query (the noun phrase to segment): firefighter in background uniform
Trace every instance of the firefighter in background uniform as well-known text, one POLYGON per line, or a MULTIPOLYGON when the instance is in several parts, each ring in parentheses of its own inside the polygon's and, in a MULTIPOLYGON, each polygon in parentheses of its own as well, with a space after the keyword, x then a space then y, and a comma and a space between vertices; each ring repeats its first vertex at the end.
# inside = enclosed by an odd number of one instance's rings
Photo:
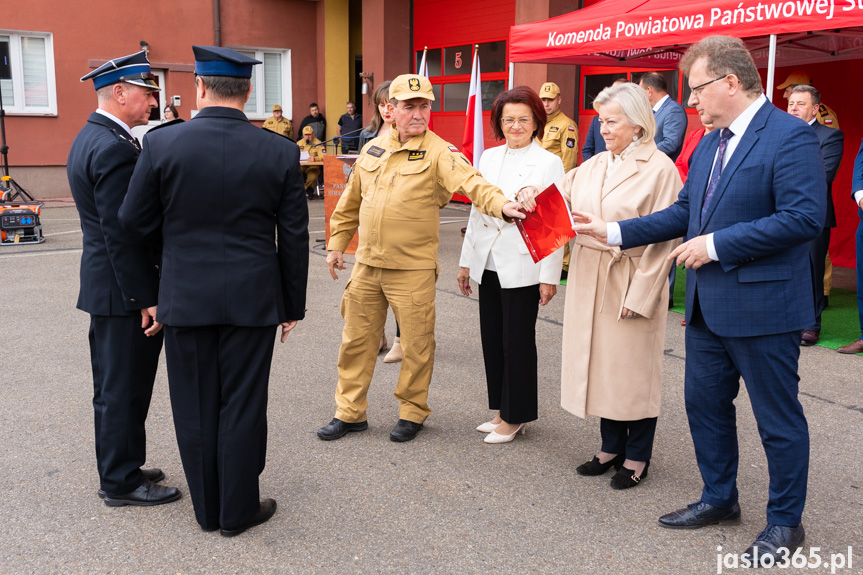
MULTIPOLYGON (((806 85, 813 86, 810 76, 806 72, 800 71, 790 73, 785 82, 776 87, 784 92, 783 97, 787 100, 791 93, 792 88, 798 85, 806 85)), ((821 102, 816 118, 819 123, 828 127, 839 129, 838 117, 833 109, 821 102)))
POLYGON ((547 113, 547 122, 541 144, 543 148, 557 155, 562 159, 565 171, 568 172, 577 166, 578 136, 577 128, 573 121, 560 111, 561 99, 559 86, 552 82, 543 84, 539 94, 547 113))
POLYGON ((523 218, 518 203, 508 200, 497 186, 490 185, 456 148, 427 129, 433 92, 428 78, 416 75, 400 75, 389 85, 390 106, 394 107, 395 127, 391 134, 377 137, 365 145, 330 221, 327 264, 334 279, 338 279, 335 269, 344 270, 343 253, 359 226, 359 241, 355 264, 341 302, 341 312, 345 321, 338 361, 339 378, 335 397, 337 406, 334 420, 317 432, 322 440, 336 440, 350 431, 367 430, 367 393, 373 374, 388 306, 392 307, 401 330, 400 338, 404 357, 395 391, 399 404, 399 419, 389 438, 399 443, 414 439, 430 412, 427 402, 435 355, 435 286, 438 273, 440 210, 447 205, 455 191, 468 196, 479 211, 500 218, 523 218))
MULTIPOLYGON (((309 152, 309 161, 321 162, 326 151, 320 140, 314 137, 314 130, 310 125, 303 128, 303 137, 297 142, 301 151, 309 152)), ((310 199, 315 197, 318 180, 321 174, 321 166, 303 166, 302 170, 305 177, 305 182, 306 194, 310 199)))
MULTIPOLYGON (((548 82, 542 85, 539 95, 547 112, 547 121, 541 144, 543 148, 559 156, 563 162, 565 172, 568 172, 576 167, 578 147, 578 135, 577 128, 572 120, 560 111, 561 99, 560 90, 557 84, 552 82, 548 82)), ((570 250, 568 242, 564 248, 561 280, 567 279, 570 256, 570 250)))
POLYGON ((282 107, 276 103, 272 109, 273 115, 265 120, 262 128, 275 132, 293 140, 293 135, 292 122, 288 119, 283 117, 282 107))

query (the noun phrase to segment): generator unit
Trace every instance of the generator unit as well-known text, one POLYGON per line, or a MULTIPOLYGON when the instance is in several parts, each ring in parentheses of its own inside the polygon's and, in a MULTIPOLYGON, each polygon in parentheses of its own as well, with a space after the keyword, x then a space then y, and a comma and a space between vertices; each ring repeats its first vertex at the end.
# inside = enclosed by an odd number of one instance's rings
POLYGON ((0 202, 0 245, 5 246, 43 243, 45 241, 40 220, 42 202, 26 203, 20 203, 0 202))

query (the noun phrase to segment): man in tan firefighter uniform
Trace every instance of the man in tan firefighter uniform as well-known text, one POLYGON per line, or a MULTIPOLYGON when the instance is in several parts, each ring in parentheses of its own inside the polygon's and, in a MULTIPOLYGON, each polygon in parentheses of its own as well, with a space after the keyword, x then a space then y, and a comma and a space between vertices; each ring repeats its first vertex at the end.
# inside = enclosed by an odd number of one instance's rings
MULTIPOLYGON (((301 152, 304 151, 309 153, 309 161, 321 162, 326 151, 325 146, 321 145, 321 141, 314 137, 314 132, 311 126, 305 126, 302 131, 302 138, 297 142, 301 152)), ((305 177, 305 185, 306 193, 309 199, 314 198, 317 187, 318 180, 321 173, 321 166, 303 166, 302 170, 305 177)))
POLYGON ((435 286, 438 273, 439 213, 456 191, 469 197, 479 211, 502 219, 523 218, 518 203, 508 200, 496 186, 490 185, 456 148, 427 129, 433 95, 431 83, 422 75, 399 75, 389 87, 390 105, 394 106, 395 128, 392 133, 375 138, 364 147, 330 221, 327 263, 333 279, 339 279, 335 270, 345 270, 343 253, 359 226, 359 241, 355 264, 341 302, 341 313, 345 321, 338 361, 339 378, 335 396, 337 408, 334 419, 317 433, 322 440, 336 440, 350 431, 367 430, 367 393, 373 374, 388 306, 392 308, 401 329, 400 338, 404 357, 394 395, 399 401, 399 419, 389 438, 398 443, 414 439, 430 412, 427 402, 435 355, 435 286))
MULTIPOLYGON (((810 76, 805 72, 801 71, 797 71, 791 73, 782 84, 778 85, 776 89, 784 90, 783 96, 787 101, 791 93, 792 88, 798 85, 806 85, 813 86, 810 76)), ((838 117, 833 109, 822 102, 819 107, 816 117, 817 121, 823 125, 832 128, 839 129, 838 117)))
POLYGON ((557 84, 550 81, 542 85, 539 95, 547 112, 547 120, 544 133, 541 142, 543 148, 557 155, 562 159, 565 171, 568 172, 576 167, 578 146, 578 132, 575 123, 568 117, 560 111, 561 101, 560 90, 557 84))
POLYGON ((272 116, 266 119, 262 127, 269 130, 280 134, 288 138, 293 139, 293 135, 292 122, 283 116, 282 107, 277 104, 272 107, 272 116))
MULTIPOLYGON (((561 101, 560 90, 557 84, 552 82, 542 84, 539 94, 547 114, 547 120, 541 144, 543 148, 557 155, 562 159, 565 171, 568 172, 576 167, 578 147, 578 132, 575 123, 568 117, 560 111, 561 101)), ((562 268, 562 280, 567 279, 570 256, 569 244, 565 245, 562 268)))

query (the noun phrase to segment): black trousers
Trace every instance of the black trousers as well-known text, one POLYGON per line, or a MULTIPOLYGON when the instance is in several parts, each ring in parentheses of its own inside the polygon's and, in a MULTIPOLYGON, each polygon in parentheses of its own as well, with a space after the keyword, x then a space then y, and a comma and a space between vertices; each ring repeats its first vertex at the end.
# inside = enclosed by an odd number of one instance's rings
POLYGON ((122 495, 137 489, 144 481, 140 469, 146 460, 146 443, 145 422, 148 412, 163 339, 162 333, 149 337, 144 335, 140 315, 120 316, 103 316, 91 315, 89 339, 94 388, 93 400, 95 431, 95 449, 101 489, 112 495, 122 495))
POLYGON ((248 523, 259 509, 259 476, 264 469, 266 456, 268 384, 275 337, 274 326, 260 327, 215 326, 195 327, 165 327, 165 345, 172 409, 179 449, 197 521, 204 528, 236 528, 248 523))
POLYGON ((824 283, 824 278, 826 263, 826 259, 829 249, 829 245, 831 233, 831 229, 825 227, 820 235, 813 240, 810 245, 810 260, 813 276, 813 284, 815 304, 815 322, 809 329, 819 332, 821 331, 821 317, 822 313, 825 308, 824 283))
POLYGON ((481 338, 485 367, 490 409, 499 410, 502 419, 508 423, 522 423, 537 420, 537 355, 535 334, 539 297, 539 284, 520 288, 501 289, 497 273, 485 269, 479 289, 479 303, 481 338))
POLYGON ((602 442, 601 451, 612 454, 625 454, 626 458, 635 461, 649 461, 652 456, 652 450, 657 422, 657 417, 631 421, 619 421, 605 418, 601 418, 600 427, 602 442))

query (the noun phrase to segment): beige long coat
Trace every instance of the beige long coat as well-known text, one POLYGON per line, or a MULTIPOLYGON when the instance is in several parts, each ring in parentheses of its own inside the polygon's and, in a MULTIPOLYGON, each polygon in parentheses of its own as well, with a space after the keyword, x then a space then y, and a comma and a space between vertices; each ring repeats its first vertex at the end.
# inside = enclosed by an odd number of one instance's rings
MULTIPOLYGON (((668 298, 668 276, 671 264, 667 257, 680 240, 623 250, 580 234, 574 241, 564 312, 561 397, 562 407, 581 418, 588 414, 621 421, 636 420, 658 416, 660 408, 663 358, 668 298), (620 318, 623 306, 643 316, 635 319, 620 318)), ((682 184, 673 162, 650 141, 634 148, 613 174, 604 182, 610 152, 601 153, 566 175, 561 190, 574 209, 595 214, 607 221, 617 221, 646 215, 665 208, 675 201, 682 184)))

